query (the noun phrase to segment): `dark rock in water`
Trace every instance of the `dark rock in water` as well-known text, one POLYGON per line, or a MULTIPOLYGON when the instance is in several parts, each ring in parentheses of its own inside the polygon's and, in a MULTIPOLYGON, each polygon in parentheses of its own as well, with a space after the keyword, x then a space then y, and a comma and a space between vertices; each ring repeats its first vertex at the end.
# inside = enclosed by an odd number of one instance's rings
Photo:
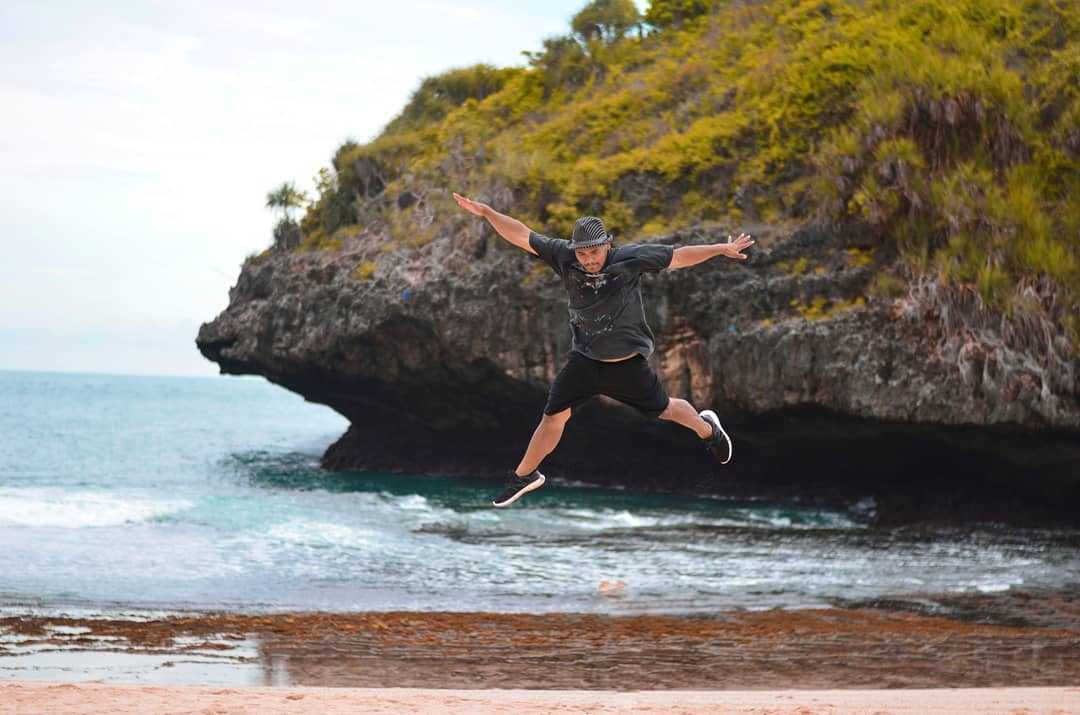
MULTIPOLYGON (((743 227, 758 240, 745 263, 718 258, 698 266, 644 278, 644 292, 658 348, 652 358, 671 395, 717 410, 735 438, 735 459, 726 467, 716 467, 694 435, 671 423, 644 420, 630 409, 600 397, 576 411, 559 446, 544 464, 550 476, 651 489, 813 499, 849 504, 871 497, 880 521, 993 519, 1017 523, 1080 522, 1080 363, 1036 325, 1010 325, 989 315, 963 293, 920 282, 896 298, 873 297, 870 284, 886 258, 872 257, 873 243, 856 234, 809 227, 788 234, 766 227, 743 227)), ((336 253, 279 252, 244 265, 225 312, 199 329, 197 348, 227 374, 256 374, 343 414, 352 426, 322 457, 325 468, 495 474, 517 464, 539 419, 548 385, 566 358, 569 340, 564 293, 556 276, 527 255, 500 242, 487 250, 488 238, 466 228, 416 249, 381 252, 377 245, 352 245, 336 253), (358 279, 356 266, 374 259, 380 266, 371 279, 358 279)), ((723 241, 731 231, 714 227, 676 233, 658 240, 677 245, 723 241)))

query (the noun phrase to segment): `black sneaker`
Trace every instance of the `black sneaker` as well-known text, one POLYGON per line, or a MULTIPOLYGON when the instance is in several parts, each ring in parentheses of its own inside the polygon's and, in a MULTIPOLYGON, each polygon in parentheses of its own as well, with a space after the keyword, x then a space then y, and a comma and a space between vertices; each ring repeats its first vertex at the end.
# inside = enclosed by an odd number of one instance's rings
POLYGON ((533 472, 525 476, 517 476, 512 470, 507 480, 505 490, 492 502, 495 507, 503 507, 512 503, 526 493, 542 486, 545 481, 545 476, 535 469, 533 472))
POLYGON ((713 429, 711 437, 705 440, 709 449, 716 458, 721 464, 725 464, 729 462, 733 455, 733 448, 731 440, 721 425, 717 415, 713 410, 704 410, 699 413, 699 416, 711 425, 713 429))

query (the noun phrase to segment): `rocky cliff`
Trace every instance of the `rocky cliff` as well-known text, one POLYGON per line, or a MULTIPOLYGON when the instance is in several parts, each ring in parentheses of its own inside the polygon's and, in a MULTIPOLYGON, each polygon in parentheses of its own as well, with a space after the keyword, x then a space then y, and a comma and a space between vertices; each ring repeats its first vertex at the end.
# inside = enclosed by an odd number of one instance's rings
MULTIPOLYGON (((1008 320, 983 307, 977 293, 923 282, 892 286, 881 280, 892 260, 856 231, 806 225, 794 228, 743 225, 758 241, 746 263, 722 259, 644 279, 647 307, 658 345, 652 360, 671 394, 717 410, 734 434, 735 459, 723 469, 713 465, 695 436, 674 424, 644 420, 629 408, 598 398, 576 412, 559 447, 545 462, 549 476, 571 480, 747 496, 804 498, 856 504, 882 522, 924 518, 1078 521, 1080 498, 1080 362, 1070 358, 1067 344, 1035 319, 1008 320)), ((335 251, 274 251, 245 261, 226 310, 199 329, 196 346, 226 374, 256 374, 343 414, 352 426, 322 457, 325 468, 420 471, 439 474, 495 474, 516 465, 540 416, 548 384, 565 359, 569 336, 562 285, 541 262, 505 244, 479 222, 461 222, 421 247, 387 252, 358 237, 335 251)), ((675 245, 721 241, 735 228, 712 225, 654 238, 675 245)))

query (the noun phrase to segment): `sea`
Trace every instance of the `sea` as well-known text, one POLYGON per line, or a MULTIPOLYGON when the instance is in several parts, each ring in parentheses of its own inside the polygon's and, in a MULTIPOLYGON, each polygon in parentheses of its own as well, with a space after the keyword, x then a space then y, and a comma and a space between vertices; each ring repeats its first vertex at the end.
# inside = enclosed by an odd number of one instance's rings
MULTIPOLYGON (((802 504, 639 492, 578 484, 550 469, 546 486, 504 510, 489 506, 502 485, 490 479, 321 469, 318 457, 349 425, 343 416, 255 376, 169 377, 0 370, 0 613, 111 614, 218 610, 251 613, 294 611, 457 611, 699 614, 734 609, 827 607, 842 602, 1053 588, 1080 584, 1076 531, 1019 529, 992 524, 945 527, 876 528, 862 514, 802 504)), ((664 477, 673 485, 690 476, 673 472, 664 477)))

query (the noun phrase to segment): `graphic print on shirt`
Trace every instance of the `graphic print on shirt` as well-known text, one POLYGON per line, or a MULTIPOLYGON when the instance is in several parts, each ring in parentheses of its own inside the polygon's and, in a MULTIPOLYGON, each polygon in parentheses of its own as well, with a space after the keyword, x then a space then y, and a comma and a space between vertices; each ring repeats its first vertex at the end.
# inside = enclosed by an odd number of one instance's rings
POLYGON ((607 282, 608 278, 608 274, 604 273, 591 273, 585 272, 585 277, 582 284, 589 287, 595 292, 604 286, 607 282))
POLYGON ((590 273, 583 270, 572 272, 568 287, 574 287, 571 291, 577 298, 568 305, 568 312, 572 326, 580 331, 580 337, 584 339, 584 345, 588 346, 600 335, 612 330, 618 317, 626 307, 628 294, 623 277, 619 272, 590 273), (614 304, 608 299, 617 295, 621 298, 614 304))

